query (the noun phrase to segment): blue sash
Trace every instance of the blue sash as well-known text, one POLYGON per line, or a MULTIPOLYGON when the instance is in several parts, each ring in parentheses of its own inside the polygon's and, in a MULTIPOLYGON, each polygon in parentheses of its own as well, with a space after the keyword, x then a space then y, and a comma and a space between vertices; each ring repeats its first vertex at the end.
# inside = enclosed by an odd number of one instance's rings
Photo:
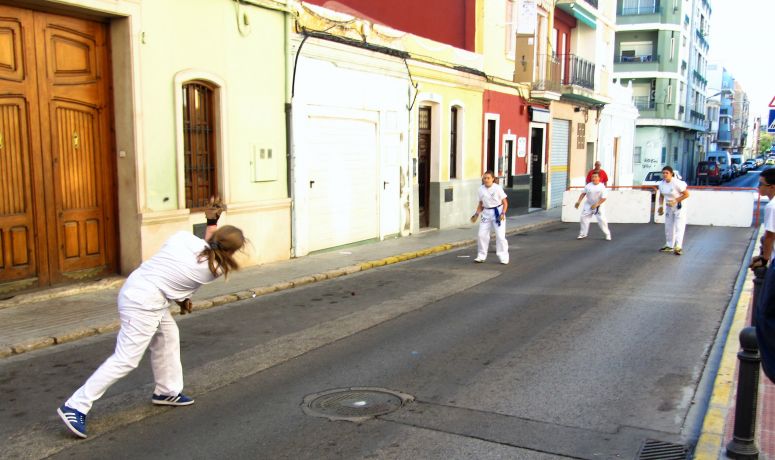
POLYGON ((499 209, 497 209, 503 205, 498 205, 498 206, 491 208, 484 208, 486 209, 490 209, 494 210, 496 224, 499 226, 501 225, 500 214, 499 209))

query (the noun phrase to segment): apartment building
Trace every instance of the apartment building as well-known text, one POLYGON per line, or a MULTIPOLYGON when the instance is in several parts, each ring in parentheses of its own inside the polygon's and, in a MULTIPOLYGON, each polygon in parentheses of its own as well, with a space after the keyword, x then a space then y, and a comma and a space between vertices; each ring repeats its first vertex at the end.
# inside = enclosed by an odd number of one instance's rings
POLYGON ((639 184, 648 172, 670 165, 681 172, 685 179, 692 180, 694 166, 700 157, 703 134, 706 130, 706 103, 709 20, 712 11, 709 0, 617 0, 617 29, 614 54, 614 77, 622 83, 632 83, 635 101, 640 113, 637 123, 635 147, 634 182, 639 184))

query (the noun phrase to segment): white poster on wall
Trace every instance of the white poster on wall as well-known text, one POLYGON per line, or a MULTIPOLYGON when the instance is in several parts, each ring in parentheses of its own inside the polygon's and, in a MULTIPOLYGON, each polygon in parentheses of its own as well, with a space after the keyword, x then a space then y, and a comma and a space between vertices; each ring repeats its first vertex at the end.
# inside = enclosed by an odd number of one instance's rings
POLYGON ((517 143, 517 153, 518 157, 525 157, 526 155, 526 138, 524 137, 519 137, 517 143))
POLYGON ((534 35, 537 22, 537 7, 536 0, 522 0, 518 11, 517 32, 519 34, 534 35))

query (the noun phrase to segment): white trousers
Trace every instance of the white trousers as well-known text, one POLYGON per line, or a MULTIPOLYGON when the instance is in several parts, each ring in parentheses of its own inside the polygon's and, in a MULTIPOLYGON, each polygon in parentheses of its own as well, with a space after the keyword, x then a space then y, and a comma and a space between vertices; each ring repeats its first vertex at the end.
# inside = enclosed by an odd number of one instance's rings
POLYGON ((478 248, 477 259, 485 260, 487 256, 490 240, 491 231, 494 231, 496 238, 496 254, 500 261, 504 263, 509 263, 508 243, 505 236, 506 230, 506 221, 501 221, 499 226, 496 223, 494 210, 490 209, 483 209, 480 219, 478 234, 478 248))
POLYGON ((598 225, 603 233, 608 237, 611 236, 605 215, 604 209, 600 208, 598 213, 594 215, 594 210, 585 203, 580 218, 580 227, 579 236, 587 237, 590 221, 596 217, 598 225))
POLYGON ((154 393, 161 395, 176 395, 182 391, 183 387, 182 365, 180 359, 179 329, 168 309, 154 310, 145 310, 137 308, 119 308, 119 312, 121 324, 114 353, 88 378, 84 385, 75 392, 65 404, 85 414, 91 409, 93 402, 100 398, 110 386, 136 368, 144 355, 146 349, 150 346, 151 364, 156 385, 154 393))
POLYGON ((666 246, 673 248, 682 248, 686 224, 686 215, 684 209, 678 210, 676 207, 666 206, 665 217, 665 228, 666 246))

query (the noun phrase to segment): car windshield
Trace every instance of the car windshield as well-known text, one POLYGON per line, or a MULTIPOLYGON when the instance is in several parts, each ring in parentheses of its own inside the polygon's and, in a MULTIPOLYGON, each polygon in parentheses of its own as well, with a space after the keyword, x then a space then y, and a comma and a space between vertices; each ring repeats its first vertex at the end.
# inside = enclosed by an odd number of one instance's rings
POLYGON ((663 178, 661 172, 651 172, 649 173, 648 173, 645 180, 648 181, 659 181, 663 178))

